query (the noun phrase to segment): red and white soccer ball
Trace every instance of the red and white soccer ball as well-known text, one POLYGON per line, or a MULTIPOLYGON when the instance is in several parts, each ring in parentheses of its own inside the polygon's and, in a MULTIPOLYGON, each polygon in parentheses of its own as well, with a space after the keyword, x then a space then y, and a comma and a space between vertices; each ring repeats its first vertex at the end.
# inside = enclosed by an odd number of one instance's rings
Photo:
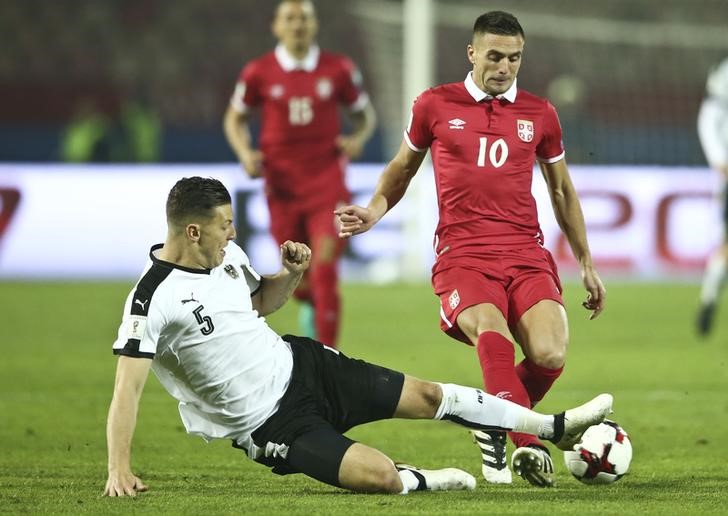
POLYGON ((564 458, 567 469, 580 481, 586 484, 609 484, 615 482, 628 472, 632 456, 632 446, 628 434, 614 421, 606 420, 602 423, 590 427, 584 432, 581 442, 574 447, 574 451, 564 451, 564 458))

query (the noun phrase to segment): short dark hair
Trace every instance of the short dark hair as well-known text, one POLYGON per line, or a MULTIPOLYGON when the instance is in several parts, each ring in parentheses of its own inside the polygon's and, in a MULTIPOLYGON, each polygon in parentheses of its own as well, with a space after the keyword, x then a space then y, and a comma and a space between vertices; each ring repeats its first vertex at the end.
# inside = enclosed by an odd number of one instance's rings
POLYGON ((218 179, 196 177, 184 178, 178 181, 170 191, 166 203, 166 209, 167 221, 170 226, 183 227, 192 222, 211 218, 213 209, 222 205, 231 204, 231 196, 225 187, 218 179))
POLYGON ((473 32, 473 36, 486 33, 508 36, 515 36, 519 35, 525 39, 525 34, 517 18, 513 15, 507 12, 501 11, 490 11, 479 16, 474 23, 473 32))

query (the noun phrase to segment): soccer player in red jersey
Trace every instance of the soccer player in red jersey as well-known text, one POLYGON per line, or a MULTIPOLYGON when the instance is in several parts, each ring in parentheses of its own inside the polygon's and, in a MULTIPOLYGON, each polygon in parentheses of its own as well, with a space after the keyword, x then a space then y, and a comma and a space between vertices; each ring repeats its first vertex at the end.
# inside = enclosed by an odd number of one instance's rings
POLYGON ((314 258, 306 278, 296 292, 295 297, 314 306, 314 337, 330 346, 336 346, 340 309, 337 262, 343 247, 332 211, 335 207, 351 202, 344 180, 344 169, 347 159, 359 157, 375 126, 376 118, 367 94, 362 88, 360 72, 347 57, 322 50, 314 43, 318 25, 313 5, 310 1, 283 0, 278 4, 271 29, 279 42, 274 50, 247 64, 241 72, 224 120, 225 135, 249 177, 264 177, 272 234, 279 244, 287 240, 305 242, 311 246, 314 258), (252 108, 259 108, 261 121, 260 150, 254 149, 248 123, 252 108), (348 108, 354 126, 352 134, 342 135, 338 110, 341 105, 348 108))
MULTIPOLYGON (((487 392, 531 408, 541 400, 563 370, 568 339, 568 324, 555 263, 544 245, 531 188, 534 160, 538 161, 548 187, 556 217, 580 266, 583 283, 588 293, 584 306, 594 319, 604 309, 605 289, 593 265, 587 241, 582 211, 565 162, 560 124, 554 107, 546 100, 517 87, 516 79, 522 60, 525 37, 518 20, 509 13, 494 11, 478 17, 466 55, 474 67, 463 82, 445 84, 425 91, 415 101, 401 148, 384 170, 368 207, 344 206, 336 211, 341 223, 340 237, 346 238, 369 230, 401 199, 429 148, 432 154, 439 205, 439 220, 434 241, 436 257, 431 280, 440 302, 441 328, 449 335, 476 347, 487 392), (519 344, 526 358, 516 366, 514 343, 519 344)), ((553 462, 544 443, 529 435, 509 433, 516 447, 511 462, 514 471, 535 486, 548 487, 554 484, 553 462)), ((492 483, 511 483, 511 472, 506 463, 505 434, 495 432, 474 433, 482 453, 484 478, 492 483)))

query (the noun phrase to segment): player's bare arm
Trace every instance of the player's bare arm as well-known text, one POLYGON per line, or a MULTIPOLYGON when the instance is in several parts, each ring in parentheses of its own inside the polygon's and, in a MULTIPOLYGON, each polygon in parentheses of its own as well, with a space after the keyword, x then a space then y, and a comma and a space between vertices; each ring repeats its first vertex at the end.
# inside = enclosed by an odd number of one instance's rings
POLYGON ((298 285, 311 260, 311 250, 307 245, 289 240, 280 245, 282 269, 278 274, 263 277, 260 289, 252 298, 253 308, 257 310, 260 315, 267 315, 276 311, 284 305, 298 285))
POLYGON ((262 153, 258 150, 253 148, 252 141, 247 114, 236 111, 232 106, 228 106, 224 118, 224 132, 229 143, 238 158, 246 173, 252 178, 262 177, 262 153))
POLYGON ((587 291, 587 298, 582 304, 586 309, 591 311, 590 319, 597 317, 604 308, 606 296, 606 290, 593 265, 592 259, 587 240, 584 217, 576 191, 571 180, 565 159, 552 163, 539 163, 547 184, 556 219, 568 242, 576 259, 580 266, 583 285, 587 291))
POLYGON ((147 491, 147 486, 131 471, 131 445, 136 424, 139 402, 152 360, 144 358, 135 358, 120 356, 117 363, 117 369, 113 396, 108 415, 107 423, 108 477, 103 495, 115 497, 120 496, 134 496, 139 492, 147 491))
POLYGON ((363 109, 350 113, 350 117, 354 127, 354 131, 348 135, 340 135, 335 142, 339 150, 350 159, 355 159, 360 156, 366 143, 373 133, 376 125, 376 113, 369 102, 363 109))
POLYGON ((412 179, 418 170, 425 156, 426 152, 416 152, 409 148, 403 141, 398 152, 385 168, 380 177, 375 192, 366 208, 355 205, 344 206, 336 209, 334 213, 338 216, 340 224, 339 238, 347 238, 367 231, 372 227, 392 208, 396 205, 404 195, 412 179))

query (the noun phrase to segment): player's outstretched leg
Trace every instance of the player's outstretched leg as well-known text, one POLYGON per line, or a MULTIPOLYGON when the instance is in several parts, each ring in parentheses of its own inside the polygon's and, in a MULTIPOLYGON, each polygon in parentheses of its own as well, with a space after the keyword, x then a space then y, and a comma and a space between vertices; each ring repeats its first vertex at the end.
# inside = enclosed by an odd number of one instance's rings
POLYGON ((482 431, 476 430, 472 432, 474 440, 480 450, 482 458, 482 474, 486 481, 490 483, 501 484, 508 484, 512 483, 512 478, 511 471, 508 467, 506 457, 506 442, 507 436, 506 432, 493 430, 489 431, 482 431))
POLYGON ((435 470, 428 470, 417 468, 413 466, 405 464, 394 464, 399 473, 403 486, 402 495, 412 491, 424 491, 473 490, 476 485, 476 481, 474 477, 466 472, 456 468, 447 468, 435 470))
MULTIPOLYGON (((531 434, 550 441, 561 449, 570 449, 580 440, 583 433, 588 427, 603 421, 612 410, 613 398, 610 394, 602 394, 580 406, 555 415, 543 415, 509 401, 488 394, 478 389, 452 384, 440 384, 425 381, 406 376, 394 417, 405 418, 431 418, 451 421, 474 430, 485 432, 496 431, 513 431, 531 434)), ((547 451, 542 453, 540 448, 525 447, 518 450, 514 457, 514 468, 518 466, 517 472, 532 484, 545 487, 553 484, 553 464, 547 451)))
POLYGON ((360 443, 356 443, 332 430, 326 433, 327 441, 315 436, 304 443, 298 442, 298 449, 295 457, 289 458, 294 469, 326 483, 354 491, 368 493, 376 493, 405 494, 416 491, 473 490, 476 484, 475 478, 467 472, 454 468, 448 468, 432 470, 422 469, 406 464, 396 464, 380 451, 360 443), (332 452, 323 444, 331 442, 338 451, 348 446, 342 457, 332 452))
POLYGON ((613 400, 611 394, 602 394, 580 406, 555 415, 543 415, 509 401, 490 395, 478 389, 452 384, 435 384, 406 376, 402 394, 394 417, 422 418, 437 400, 437 409, 434 415, 434 419, 448 420, 475 430, 503 430, 527 433, 549 440, 562 449, 569 449, 577 443, 587 428, 604 420, 611 411, 613 400))

